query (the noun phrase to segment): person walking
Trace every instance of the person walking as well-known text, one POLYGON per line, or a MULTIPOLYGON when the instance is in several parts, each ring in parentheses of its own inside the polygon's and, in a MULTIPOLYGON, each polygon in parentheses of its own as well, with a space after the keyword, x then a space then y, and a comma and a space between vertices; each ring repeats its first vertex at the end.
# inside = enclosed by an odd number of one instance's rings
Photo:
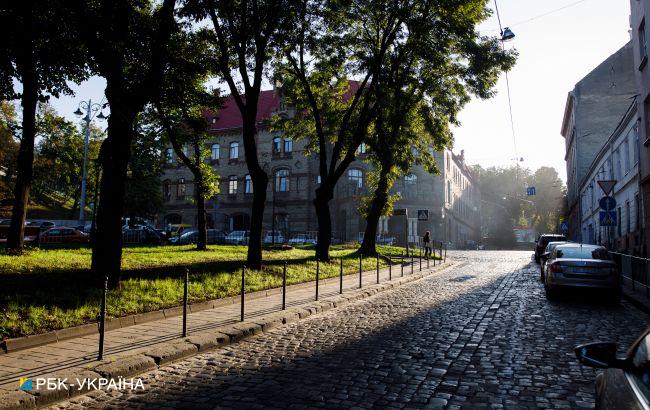
POLYGON ((425 250, 425 259, 429 259, 431 256, 432 251, 431 246, 431 242, 430 231, 426 231, 424 236, 423 238, 423 242, 425 250))

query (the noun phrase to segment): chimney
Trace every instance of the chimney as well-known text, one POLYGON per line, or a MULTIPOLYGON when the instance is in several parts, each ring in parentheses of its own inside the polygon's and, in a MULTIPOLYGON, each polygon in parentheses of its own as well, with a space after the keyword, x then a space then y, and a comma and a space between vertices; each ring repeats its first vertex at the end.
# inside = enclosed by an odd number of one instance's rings
POLYGON ((464 163, 464 149, 461 149, 459 159, 461 163, 464 163))

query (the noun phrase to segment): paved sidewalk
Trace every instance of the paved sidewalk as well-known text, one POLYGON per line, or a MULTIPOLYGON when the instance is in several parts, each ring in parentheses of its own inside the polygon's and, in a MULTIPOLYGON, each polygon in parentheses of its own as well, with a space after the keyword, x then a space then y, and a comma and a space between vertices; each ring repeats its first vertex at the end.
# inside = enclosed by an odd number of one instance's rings
MULTIPOLYGON (((38 377, 55 372, 75 372, 97 365, 98 334, 95 334, 0 355, 0 390, 16 390, 20 377, 38 377)), ((141 353, 155 345, 181 341, 182 316, 139 324, 106 332, 105 341, 105 361, 122 356, 128 356, 141 353)), ((187 314, 188 336, 239 322, 240 312, 240 303, 233 304, 187 314)), ((281 311, 282 291, 248 301, 245 303, 246 320, 281 311)), ((287 286, 286 308, 307 306, 315 302, 315 281, 311 281, 311 286, 299 285, 287 286)), ((319 301, 339 296, 339 277, 319 281, 319 301)), ((344 293, 359 288, 359 274, 345 275, 343 285, 344 293)), ((376 284, 378 275, 373 271, 363 272, 363 287, 376 284)), ((392 265, 392 275, 393 281, 400 279, 400 264, 392 265)), ((380 271, 380 283, 388 282, 389 269, 385 268, 380 271)), ((404 277, 411 275, 411 265, 404 265, 404 277)), ((420 266, 416 258, 413 273, 419 273, 420 266)), ((427 263, 422 260, 422 271, 426 271, 427 263)), ((433 269, 432 260, 429 267, 433 269)))
POLYGON ((631 280, 625 279, 623 282, 623 293, 624 297, 632 303, 638 308, 650 314, 650 290, 645 287, 644 285, 637 282, 633 288, 631 280))

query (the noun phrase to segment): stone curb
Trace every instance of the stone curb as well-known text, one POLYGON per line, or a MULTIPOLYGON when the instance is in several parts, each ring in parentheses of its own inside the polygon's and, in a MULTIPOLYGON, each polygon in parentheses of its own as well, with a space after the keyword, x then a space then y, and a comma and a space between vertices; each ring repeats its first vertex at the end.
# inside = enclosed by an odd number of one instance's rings
MULTIPOLYGON (((7 353, 66 340, 96 334, 100 331, 97 323, 90 323, 68 328, 56 330, 45 333, 4 340, 0 344, 0 355, 7 353)), ((182 306, 173 307, 115 318, 106 320, 106 330, 114 330, 148 322, 155 321, 182 315, 182 306)), ((240 302, 240 295, 188 304, 188 313, 194 313, 240 302)), ((272 288, 246 294, 246 300, 252 300, 281 293, 281 288, 272 288)), ((311 281, 287 286, 288 290, 314 286, 311 281)), ((326 284, 339 281, 338 276, 321 280, 321 284, 326 284)), ((345 276, 357 274, 353 273, 345 276)))
MULTIPOLYGON (((430 275, 457 265, 453 261, 411 275, 395 278, 393 283, 373 284, 361 289, 348 290, 348 294, 344 294, 318 301, 306 306, 290 308, 284 311, 276 312, 235 324, 217 328, 212 331, 201 332, 167 344, 154 345, 148 352, 133 355, 116 357, 85 369, 68 369, 63 373, 42 377, 95 378, 99 377, 110 378, 126 378, 135 376, 184 358, 232 344, 282 325, 296 322, 311 316, 357 301, 361 300, 408 283, 414 282, 430 275)), ((77 390, 73 388, 65 391, 53 390, 42 393, 38 391, 27 392, 19 390, 9 391, 0 389, 0 410, 27 409, 40 408, 87 392, 87 390, 77 390)))

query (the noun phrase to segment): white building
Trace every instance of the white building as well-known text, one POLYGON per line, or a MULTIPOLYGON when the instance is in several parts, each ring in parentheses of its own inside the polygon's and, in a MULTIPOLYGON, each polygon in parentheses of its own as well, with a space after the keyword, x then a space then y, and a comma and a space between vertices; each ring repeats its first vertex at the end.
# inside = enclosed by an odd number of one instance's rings
POLYGON ((580 202, 580 223, 582 242, 587 243, 609 245, 611 249, 630 252, 637 251, 640 244, 640 222, 641 206, 639 194, 639 176, 638 172, 639 156, 639 126, 635 99, 631 99, 629 108, 605 144, 595 157, 588 170, 587 174, 579 188, 580 202), (610 195, 616 200, 617 226, 608 228, 600 226, 599 215, 600 211, 599 200, 605 195, 597 182, 601 180, 613 180, 617 181, 610 195))

